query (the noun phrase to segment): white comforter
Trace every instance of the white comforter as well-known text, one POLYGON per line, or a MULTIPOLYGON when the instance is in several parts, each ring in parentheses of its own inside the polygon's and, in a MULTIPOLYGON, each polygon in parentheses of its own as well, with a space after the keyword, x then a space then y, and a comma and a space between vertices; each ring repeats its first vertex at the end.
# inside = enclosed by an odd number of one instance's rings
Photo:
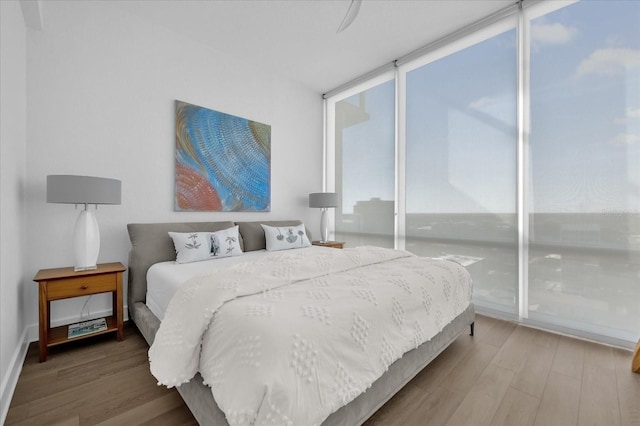
POLYGON ((149 353, 152 372, 161 384, 171 387, 187 382, 199 371, 212 390, 215 399, 230 425, 263 424, 317 425, 333 412, 366 390, 396 360, 406 352, 429 340, 469 306, 471 295, 471 279, 466 270, 454 262, 418 257, 407 252, 370 247, 311 253, 302 249, 269 254, 259 261, 241 263, 215 273, 194 278, 180 288, 170 303, 149 353))

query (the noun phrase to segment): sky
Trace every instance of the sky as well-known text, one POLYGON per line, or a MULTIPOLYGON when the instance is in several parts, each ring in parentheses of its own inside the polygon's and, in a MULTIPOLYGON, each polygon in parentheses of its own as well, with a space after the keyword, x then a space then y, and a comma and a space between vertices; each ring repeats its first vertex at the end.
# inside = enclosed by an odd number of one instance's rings
MULTIPOLYGON (((533 212, 557 212, 586 213, 626 212, 640 215, 640 1, 601 1, 587 0, 565 7, 531 21, 530 55, 530 207, 533 212)), ((516 33, 513 29, 409 72, 407 76, 407 213, 516 213, 517 100, 517 68, 516 33)), ((391 80, 366 91, 366 108, 371 117, 368 122, 344 129, 343 212, 349 214, 355 201, 377 197, 387 200, 394 199, 394 107, 395 85, 391 80)), ((357 96, 342 102, 359 103, 357 96)))
POLYGON ((532 21, 533 31, 531 90, 531 155, 533 194, 534 211, 587 212, 624 211, 640 213, 640 1, 584 1, 532 21))

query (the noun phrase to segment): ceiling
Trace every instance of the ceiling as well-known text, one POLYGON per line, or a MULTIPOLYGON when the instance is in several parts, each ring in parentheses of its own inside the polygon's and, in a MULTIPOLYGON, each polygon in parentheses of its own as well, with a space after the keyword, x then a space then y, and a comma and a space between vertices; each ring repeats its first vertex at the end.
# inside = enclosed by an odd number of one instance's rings
POLYGON ((123 2, 112 2, 114 6, 198 41, 215 49, 241 58, 250 65, 272 71, 297 81, 317 92, 323 93, 512 4, 515 0, 363 0, 358 17, 346 30, 337 34, 337 29, 349 7, 351 0, 246 0, 242 1, 168 0, 139 0, 123 2))

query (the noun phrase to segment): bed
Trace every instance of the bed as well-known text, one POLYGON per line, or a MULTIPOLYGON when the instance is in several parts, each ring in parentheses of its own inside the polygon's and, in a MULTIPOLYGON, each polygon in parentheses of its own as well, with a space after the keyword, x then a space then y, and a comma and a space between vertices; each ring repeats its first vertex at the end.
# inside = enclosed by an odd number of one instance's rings
MULTIPOLYGON (((168 301, 153 301, 159 296, 152 296, 147 302, 147 274, 152 266, 174 260, 176 255, 172 241, 167 232, 214 232, 238 225, 242 248, 246 255, 246 260, 259 259, 265 247, 265 237, 261 225, 282 226, 300 225, 301 221, 263 221, 259 222, 209 222, 129 224, 128 229, 132 245, 129 258, 128 293, 129 317, 136 325, 149 345, 153 345, 168 301)), ((470 328, 473 335, 474 309, 469 297, 468 303, 458 308, 459 313, 436 334, 423 343, 405 353, 398 359, 385 365, 386 371, 355 398, 348 397, 349 402, 332 412, 321 424, 326 425, 360 425, 374 413, 399 390, 452 342, 470 328)), ((199 423, 203 425, 228 425, 227 419, 214 399, 211 388, 204 384, 202 376, 199 372, 192 378, 176 387, 199 423)), ((337 253, 336 249, 313 247, 310 251, 320 251, 325 258, 336 258, 335 262, 345 262, 345 256, 337 253)), ((349 257, 361 258, 369 253, 366 249, 361 253, 354 250, 349 257)), ((451 269, 451 264, 442 264, 441 268, 451 269)), ((304 249, 286 251, 303 253, 304 249)), ((378 255, 372 248, 371 253, 378 255)))

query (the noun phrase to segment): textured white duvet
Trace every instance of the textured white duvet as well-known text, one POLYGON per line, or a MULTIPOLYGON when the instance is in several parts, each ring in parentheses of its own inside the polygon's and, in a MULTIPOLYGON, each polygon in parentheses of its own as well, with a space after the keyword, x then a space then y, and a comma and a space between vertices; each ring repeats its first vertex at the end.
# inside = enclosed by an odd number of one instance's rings
POLYGON ((193 278, 179 289, 171 301, 149 353, 152 372, 161 384, 171 387, 187 382, 199 371, 212 390, 215 399, 230 425, 259 424, 317 425, 333 412, 366 390, 396 360, 409 350, 432 338, 469 305, 472 291, 470 276, 464 268, 453 262, 414 256, 407 252, 371 247, 360 247, 343 250, 328 250, 321 253, 298 250, 269 254, 257 261, 240 263, 214 273, 193 278))

